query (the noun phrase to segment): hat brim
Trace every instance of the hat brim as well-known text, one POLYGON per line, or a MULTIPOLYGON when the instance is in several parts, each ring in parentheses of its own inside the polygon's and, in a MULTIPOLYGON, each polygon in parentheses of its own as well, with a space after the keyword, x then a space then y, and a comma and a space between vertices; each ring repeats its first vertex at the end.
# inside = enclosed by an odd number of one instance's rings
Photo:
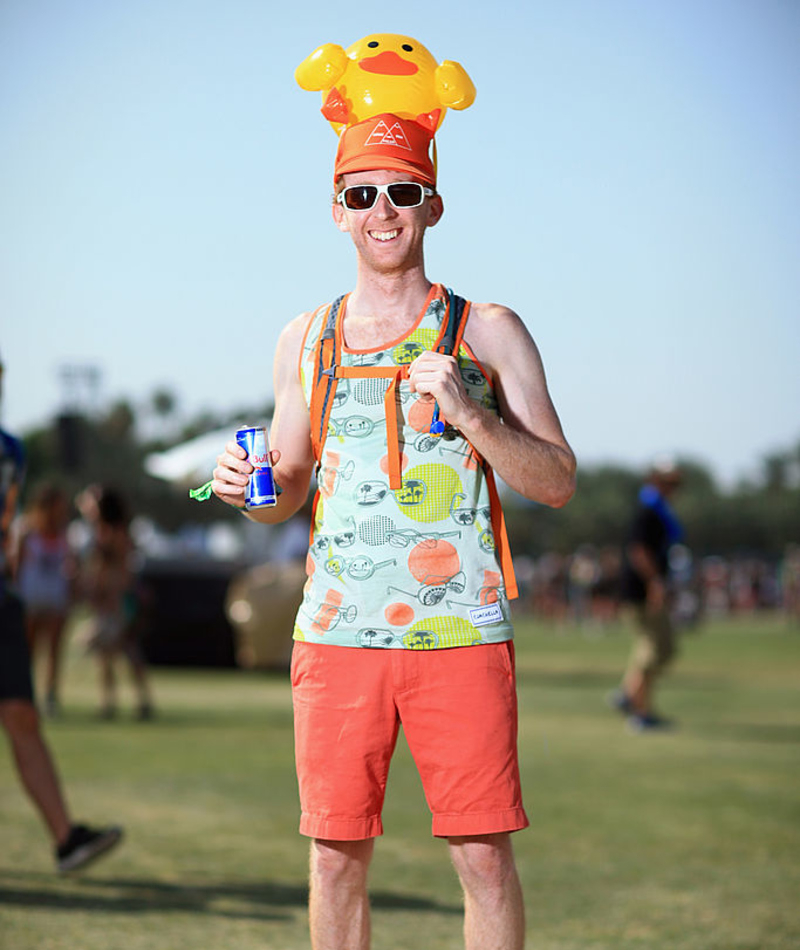
POLYGON ((409 176, 431 186, 435 186, 436 180, 427 170, 412 162, 405 162, 388 157, 368 161, 362 156, 354 156, 354 157, 337 165, 336 172, 337 182, 343 175, 361 172, 386 170, 398 172, 409 176))

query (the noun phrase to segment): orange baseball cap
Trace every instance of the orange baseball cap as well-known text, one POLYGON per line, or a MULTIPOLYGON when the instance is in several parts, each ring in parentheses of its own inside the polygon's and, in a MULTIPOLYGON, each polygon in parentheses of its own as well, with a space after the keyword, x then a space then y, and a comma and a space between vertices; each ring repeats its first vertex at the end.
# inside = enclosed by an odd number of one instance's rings
POLYGON ((375 116, 344 129, 339 139, 334 172, 334 183, 345 173, 388 169, 406 173, 435 187, 436 181, 435 162, 430 153, 435 128, 431 129, 412 119, 401 118, 393 114, 388 113, 375 116))

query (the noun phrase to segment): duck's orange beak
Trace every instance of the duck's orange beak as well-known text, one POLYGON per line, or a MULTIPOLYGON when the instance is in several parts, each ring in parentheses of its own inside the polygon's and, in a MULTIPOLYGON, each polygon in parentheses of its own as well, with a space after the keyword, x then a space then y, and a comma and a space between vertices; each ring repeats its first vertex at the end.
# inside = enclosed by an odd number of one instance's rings
POLYGON ((385 51, 375 56, 366 58, 359 61, 358 65, 367 72, 386 75, 408 76, 414 74, 419 70, 417 65, 403 58, 393 51, 385 51))

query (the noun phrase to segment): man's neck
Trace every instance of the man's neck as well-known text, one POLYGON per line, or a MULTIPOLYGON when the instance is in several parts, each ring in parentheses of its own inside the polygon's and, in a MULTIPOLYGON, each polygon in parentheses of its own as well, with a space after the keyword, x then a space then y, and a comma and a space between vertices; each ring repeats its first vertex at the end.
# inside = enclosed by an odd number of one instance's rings
POLYGON ((382 346, 405 335, 414 326, 427 299, 431 285, 406 288, 384 286, 381 291, 372 287, 368 293, 360 293, 358 288, 350 295, 344 315, 343 332, 346 345, 354 349, 370 349, 382 346))
POLYGON ((373 320, 394 325, 401 330, 405 324, 411 324, 417 317, 428 296, 432 285, 425 275, 424 269, 420 267, 398 273, 377 274, 373 271, 365 272, 360 268, 355 289, 351 294, 347 304, 346 319, 350 317, 353 324, 373 320))

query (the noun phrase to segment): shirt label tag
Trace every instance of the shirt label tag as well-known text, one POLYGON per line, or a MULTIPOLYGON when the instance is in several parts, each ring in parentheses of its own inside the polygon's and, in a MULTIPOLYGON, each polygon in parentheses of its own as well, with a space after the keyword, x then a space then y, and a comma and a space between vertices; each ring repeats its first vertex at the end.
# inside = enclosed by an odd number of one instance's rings
POLYGON ((470 619, 473 626, 478 627, 494 623, 501 622, 504 620, 502 609, 499 603, 495 602, 481 607, 473 608, 469 608, 470 619))

